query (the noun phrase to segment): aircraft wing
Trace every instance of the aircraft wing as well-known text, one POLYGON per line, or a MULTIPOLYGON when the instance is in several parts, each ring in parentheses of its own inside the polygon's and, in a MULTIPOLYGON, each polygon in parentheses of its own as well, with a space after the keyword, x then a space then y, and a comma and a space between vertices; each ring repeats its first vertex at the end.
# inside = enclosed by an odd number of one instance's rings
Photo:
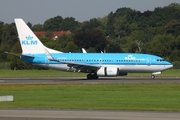
POLYGON ((80 63, 75 62, 71 61, 73 62, 61 61, 60 60, 53 58, 53 56, 46 50, 48 49, 44 49, 47 57, 50 61, 54 61, 62 63, 67 64, 68 67, 70 67, 70 69, 73 68, 77 70, 78 71, 79 71, 83 72, 81 71, 86 72, 94 70, 92 71, 96 70, 95 71, 99 69, 101 66, 99 65, 95 65, 80 63))
POLYGON ((75 68, 78 72, 78 70, 86 72, 94 70, 93 71, 99 70, 98 69, 102 66, 97 65, 93 65, 80 63, 73 62, 75 63, 71 62, 63 62, 61 63, 66 63, 68 67, 73 68, 75 68))

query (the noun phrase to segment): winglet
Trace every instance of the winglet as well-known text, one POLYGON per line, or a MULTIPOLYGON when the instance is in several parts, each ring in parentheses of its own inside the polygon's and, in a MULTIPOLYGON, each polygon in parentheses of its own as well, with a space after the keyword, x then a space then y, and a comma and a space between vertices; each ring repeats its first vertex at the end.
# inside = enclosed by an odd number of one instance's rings
POLYGON ((85 49, 83 48, 82 47, 82 52, 85 53, 87 53, 85 49))

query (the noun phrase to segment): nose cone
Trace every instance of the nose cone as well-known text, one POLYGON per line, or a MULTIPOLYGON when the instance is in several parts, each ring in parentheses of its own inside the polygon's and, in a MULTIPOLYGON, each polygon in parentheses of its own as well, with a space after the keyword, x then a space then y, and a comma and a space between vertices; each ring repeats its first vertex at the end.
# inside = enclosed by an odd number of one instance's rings
POLYGON ((166 62, 169 64, 166 65, 167 69, 169 69, 173 67, 173 63, 172 65, 170 62, 166 62))
POLYGON ((170 64, 168 69, 174 67, 172 66, 174 65, 170 64))

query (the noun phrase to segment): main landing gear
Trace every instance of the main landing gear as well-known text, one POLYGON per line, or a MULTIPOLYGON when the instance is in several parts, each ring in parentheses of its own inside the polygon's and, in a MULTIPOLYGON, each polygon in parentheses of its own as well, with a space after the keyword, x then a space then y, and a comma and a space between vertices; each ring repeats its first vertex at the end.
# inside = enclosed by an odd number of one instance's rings
POLYGON ((93 73, 95 74, 90 73, 87 75, 87 79, 98 79, 99 75, 98 77, 96 73, 93 73))

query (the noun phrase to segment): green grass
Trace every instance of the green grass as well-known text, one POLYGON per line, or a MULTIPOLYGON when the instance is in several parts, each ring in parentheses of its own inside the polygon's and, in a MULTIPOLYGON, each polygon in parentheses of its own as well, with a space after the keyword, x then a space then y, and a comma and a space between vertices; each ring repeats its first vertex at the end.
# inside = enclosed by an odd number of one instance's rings
MULTIPOLYGON (((180 77, 180 69, 173 69, 175 70, 171 69, 169 70, 163 71, 162 74, 156 75, 154 76, 167 77, 180 77)), ((152 74, 150 73, 129 73, 128 76, 134 77, 132 76, 143 77, 148 77, 152 74)))
MULTIPOLYGON (((81 77, 86 77, 87 73, 80 73, 70 72, 66 72, 54 70, 5 70, 1 69, 0 72, 0 77, 2 78, 15 77, 13 78, 26 77, 72 77, 76 76, 78 77, 83 76, 81 77)), ((161 75, 157 75, 155 76, 171 77, 180 77, 180 70, 176 69, 177 70, 170 70, 164 71, 161 75)), ((148 77, 152 74, 150 73, 130 73, 129 72, 128 77, 148 77)))
POLYGON ((95 109, 102 110, 139 110, 172 111, 180 111, 180 84, 108 84, 104 85, 100 84, 77 84, 69 85, 63 84, 51 85, 41 84, 37 85, 31 84, 17 84, 13 85, 9 84, 0 84, 0 96, 5 95, 14 95, 14 102, 0 102, 0 108, 37 108, 70 109, 92 109, 97 110, 95 109))
POLYGON ((67 77, 82 76, 86 76, 86 74, 82 73, 70 72, 66 72, 55 70, 0 70, 0 77, 3 78, 7 78, 12 77, 16 78, 23 77, 67 77))
MULTIPOLYGON (((86 84, 88 85, 78 84, 69 85, 63 84, 52 85, 40 84, 36 85, 26 84, 18 84, 14 85, 8 84, 0 84, 0 96, 7 95, 13 95, 15 102, 0 102, 0 108, 47 108, 52 109, 50 108, 57 109, 90 109, 113 110, 148 110, 171 111, 180 111, 180 84, 114 84, 96 85, 86 84)), ((87 73, 81 73, 65 72, 53 70, 15 70, 17 71, 9 70, 0 70, 0 77, 3 78, 14 77, 12 78, 30 77, 28 78, 35 77, 68 77, 81 76, 85 77, 87 73)), ((180 77, 180 70, 168 70, 157 76, 174 77, 180 77)), ((149 77, 151 73, 130 73, 127 77, 149 77)))

